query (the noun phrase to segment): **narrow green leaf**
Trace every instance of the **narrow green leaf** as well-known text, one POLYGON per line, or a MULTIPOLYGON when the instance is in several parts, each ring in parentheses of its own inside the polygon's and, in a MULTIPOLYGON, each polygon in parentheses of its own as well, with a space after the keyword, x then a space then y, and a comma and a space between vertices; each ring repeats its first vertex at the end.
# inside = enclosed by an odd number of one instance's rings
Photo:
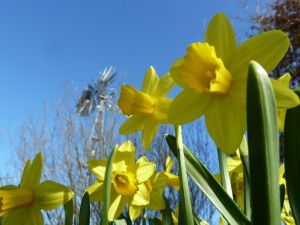
MULTIPOLYGON (((235 225, 252 224, 239 207, 234 201, 226 192, 210 172, 198 159, 186 146, 183 146, 185 156, 185 160, 187 171, 190 175, 194 181, 203 192, 210 200, 215 206, 218 210, 231 225, 235 225)), ((166 139, 169 146, 175 156, 177 157, 176 138, 171 135, 166 135, 166 139)))
POLYGON ((73 223, 73 199, 71 199, 71 200, 67 202, 64 204, 65 218, 65 225, 72 225, 73 223))
POLYGON ((178 207, 179 207, 178 223, 181 224, 193 224, 194 217, 193 214, 190 197, 190 192, 188 184, 188 183, 185 160, 183 149, 182 137, 181 132, 181 128, 179 125, 175 125, 176 141, 177 152, 178 152, 177 156, 179 167, 179 176, 180 182, 179 199, 179 203, 178 207))
MULTIPOLYGON (((300 224, 300 164, 300 120, 300 106, 287 110, 286 114, 284 132, 284 148, 285 168, 286 182, 289 201, 296 224, 300 224)), ((294 91, 300 97, 300 89, 294 91)))
POLYGON ((83 196, 80 208, 79 221, 79 225, 89 225, 90 221, 90 200, 88 192, 85 192, 83 196))
POLYGON ((111 186, 112 174, 112 170, 114 158, 118 148, 117 144, 109 156, 109 158, 106 167, 105 174, 104 187, 103 206, 103 212, 102 216, 101 225, 107 225, 109 224, 108 217, 109 208, 110 204, 111 186))
POLYGON ((280 202, 279 179, 279 143, 277 119, 277 109, 273 89, 267 73, 258 63, 251 61, 249 67, 247 89, 247 116, 248 136, 249 152, 250 174, 251 192, 252 218, 253 224, 274 225, 280 225, 280 202))
POLYGON ((163 225, 163 222, 157 218, 150 218, 148 219, 149 225, 163 225))
POLYGON ((163 225, 174 225, 173 219, 172 216, 172 211, 169 204, 168 200, 165 198, 164 197, 165 205, 165 209, 163 210, 161 210, 162 215, 163 225))

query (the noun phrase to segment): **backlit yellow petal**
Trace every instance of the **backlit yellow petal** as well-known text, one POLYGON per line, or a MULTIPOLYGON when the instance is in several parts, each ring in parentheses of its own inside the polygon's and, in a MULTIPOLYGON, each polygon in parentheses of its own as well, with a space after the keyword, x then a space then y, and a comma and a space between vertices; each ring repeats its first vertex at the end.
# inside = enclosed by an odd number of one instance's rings
POLYGON ((121 125, 119 129, 119 133, 122 135, 126 135, 137 132, 142 129, 144 124, 145 118, 144 116, 138 115, 134 115, 132 116, 131 116, 121 125))
POLYGON ((129 214, 130 218, 132 221, 136 219, 141 213, 141 212, 144 207, 145 206, 132 205, 132 203, 129 207, 129 214))
POLYGON ((195 120, 202 116, 206 111, 212 99, 212 96, 208 94, 199 94, 194 91, 195 90, 188 89, 184 89, 172 102, 169 108, 168 113, 168 117, 170 121, 171 122, 175 124, 183 124, 194 121, 195 120))
POLYGON ((115 220, 122 212, 125 208, 126 204, 128 200, 128 197, 117 194, 115 191, 112 191, 111 196, 111 202, 108 214, 108 220, 111 221, 115 220))
POLYGON ((159 79, 155 88, 153 92, 153 98, 157 99, 157 100, 165 97, 172 89, 175 85, 175 83, 172 78, 170 74, 166 74, 159 78, 159 79))
POLYGON ((236 56, 234 62, 228 68, 232 74, 234 78, 241 76, 247 76, 248 67, 250 60, 256 60, 269 74, 277 66, 286 53, 289 47, 289 40, 287 35, 281 31, 275 30, 274 31, 270 31, 259 34, 251 38, 239 46, 236 51, 236 56))
POLYGON ((168 110, 172 101, 172 99, 168 98, 160 98, 162 99, 158 100, 155 112, 155 115, 159 123, 164 124, 168 124, 170 123, 167 116, 168 110))
POLYGON ((174 163, 173 162, 173 161, 169 155, 166 157, 166 167, 165 171, 168 173, 170 173, 170 172, 172 168, 174 163))
POLYGON ((159 192, 152 192, 151 194, 150 203, 146 206, 151 210, 161 210, 165 208, 165 204, 164 200, 162 196, 159 192))
POLYGON ((144 78, 141 91, 151 96, 152 95, 155 88, 159 79, 154 68, 151 66, 146 72, 144 78))
POLYGON ((143 147, 147 150, 149 150, 151 144, 155 137, 158 130, 158 122, 156 118, 154 117, 148 117, 145 121, 144 127, 142 131, 142 141, 143 147))
POLYGON ((39 207, 42 209, 47 210, 51 210, 56 208, 71 200, 74 194, 72 190, 71 190, 65 186, 52 181, 45 181, 38 185, 38 186, 34 194, 35 201, 37 202, 39 207))
POLYGON ((96 160, 92 159, 94 160, 89 160, 87 163, 89 168, 95 175, 99 180, 104 180, 105 176, 106 167, 107 163, 107 160, 96 160))
POLYGON ((20 187, 23 188, 29 188, 30 186, 29 181, 30 183, 29 177, 31 176, 30 171, 31 171, 31 167, 32 163, 30 159, 28 159, 24 168, 20 183, 20 187))
POLYGON ((186 83, 182 81, 180 77, 179 76, 179 68, 183 65, 185 61, 184 57, 182 57, 178 59, 173 63, 171 68, 170 69, 170 74, 172 78, 175 82, 178 85, 182 88, 186 88, 188 87, 186 83))
POLYGON ((33 194, 32 190, 28 189, 14 189, 12 190, 0 190, 0 217, 1 217, 6 214, 21 208, 28 207, 33 201, 33 194))
POLYGON ((136 177, 139 183, 145 182, 147 180, 152 176, 156 169, 156 164, 153 162, 141 162, 137 164, 136 177))
POLYGON ((144 206, 148 204, 149 204, 150 198, 150 194, 147 187, 144 183, 138 185, 138 190, 137 192, 133 197, 131 204, 136 205, 143 206, 144 204, 144 206))
POLYGON ((30 171, 30 176, 28 178, 28 184, 30 189, 34 190, 36 188, 40 181, 43 165, 43 156, 41 152, 37 154, 32 163, 30 171))
POLYGON ((135 173, 135 150, 133 145, 131 141, 125 141, 119 146, 114 158, 113 167, 113 171, 125 171, 133 173, 135 173))
POLYGON ((211 45, 215 47, 217 57, 222 58, 222 59, 225 65, 228 66, 232 63, 235 54, 236 44, 235 34, 232 26, 226 15, 222 13, 217 13, 211 20, 207 28, 206 33, 205 41, 209 43, 211 45))
POLYGON ((104 184, 103 182, 105 181, 97 181, 94 183, 85 190, 89 193, 90 197, 90 201, 94 202, 95 201, 99 202, 103 201, 103 194, 104 184))
POLYGON ((207 113, 205 114, 205 118, 207 129, 210 135, 213 139, 217 147, 221 149, 224 153, 229 154, 233 154, 239 147, 242 141, 244 134, 246 130, 246 109, 240 105, 234 104, 234 98, 225 97, 223 98, 216 98, 213 102, 208 109, 207 113))
POLYGON ((280 132, 284 132, 285 117, 286 115, 286 109, 278 109, 277 112, 278 124, 278 128, 280 132))

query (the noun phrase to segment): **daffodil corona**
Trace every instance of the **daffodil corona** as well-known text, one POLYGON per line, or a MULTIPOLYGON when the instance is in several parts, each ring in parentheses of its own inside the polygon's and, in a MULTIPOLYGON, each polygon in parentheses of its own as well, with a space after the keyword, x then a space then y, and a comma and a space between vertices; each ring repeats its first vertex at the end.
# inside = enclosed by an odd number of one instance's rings
POLYGON ((148 150, 157 132, 159 123, 164 124, 170 123, 167 118, 167 112, 172 99, 165 97, 174 86, 175 84, 170 75, 171 74, 165 74, 159 79, 153 67, 150 67, 146 72, 142 86, 142 91, 139 91, 129 85, 122 85, 121 90, 120 99, 118 100, 118 104, 124 115, 131 116, 120 126, 120 134, 125 135, 137 132, 137 131, 142 130, 142 143, 144 148, 148 150))
MULTIPOLYGON (((251 60, 257 61, 265 68, 267 72, 271 72, 284 56, 289 46, 289 40, 286 34, 280 31, 271 31, 256 35, 237 47, 234 31, 229 20, 223 13, 217 13, 210 22, 207 29, 204 43, 192 43, 187 49, 187 54, 173 63, 170 72, 173 79, 183 90, 172 102, 168 111, 168 119, 175 124, 185 124, 205 115, 206 126, 208 131, 218 148, 228 154, 234 153, 241 143, 244 134, 246 130, 246 86, 248 65, 251 60)), ((274 88, 275 93, 278 91, 274 88)), ((298 104, 294 102, 294 106, 298 104)))
POLYGON ((43 165, 43 157, 42 153, 38 153, 32 163, 30 159, 28 160, 24 169, 19 188, 13 185, 4 186, 0 188, 0 217, 4 216, 3 225, 44 225, 41 209, 46 210, 52 210, 72 199, 73 191, 63 185, 50 181, 45 181, 39 184, 43 165))

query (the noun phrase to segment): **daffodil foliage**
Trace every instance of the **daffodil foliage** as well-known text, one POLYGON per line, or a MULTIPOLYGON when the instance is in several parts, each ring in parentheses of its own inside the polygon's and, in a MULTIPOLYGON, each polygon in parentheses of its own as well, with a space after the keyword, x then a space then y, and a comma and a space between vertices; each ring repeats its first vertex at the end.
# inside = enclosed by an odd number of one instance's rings
MULTIPOLYGON (((129 84, 122 85, 118 102, 120 110, 127 118, 119 127, 120 135, 127 135, 141 131, 142 147, 150 152, 160 124, 169 124, 174 125, 176 136, 166 135, 166 142, 173 153, 178 163, 178 168, 173 168, 174 162, 168 155, 164 170, 157 171, 162 167, 144 156, 137 158, 134 145, 129 139, 113 150, 108 160, 94 158, 85 163, 95 176, 95 180, 85 190, 80 211, 79 224, 89 224, 89 202, 99 202, 99 208, 103 210, 101 224, 105 225, 115 220, 116 224, 126 224, 134 220, 141 221, 145 224, 208 224, 197 217, 201 208, 193 208, 189 190, 188 173, 192 180, 212 202, 221 215, 220 224, 252 224, 279 225, 281 221, 288 225, 300 223, 300 197, 299 193, 300 155, 299 129, 300 125, 299 113, 299 90, 290 90, 291 75, 285 74, 275 81, 268 76, 283 58, 288 50, 290 43, 288 36, 281 31, 275 30, 264 32, 252 37, 241 44, 237 44, 234 29, 226 15, 220 12, 212 18, 207 27, 203 42, 192 42, 187 46, 185 55, 173 57, 176 59, 165 74, 159 77, 152 65, 146 70, 140 91, 129 84), (192 152, 201 149, 189 149, 182 140, 181 125, 191 123, 204 115, 206 128, 214 143, 218 152, 220 173, 214 176, 192 152), (166 185, 178 191, 178 203, 176 209, 171 209, 166 197, 169 192, 166 185), (284 142, 286 162, 279 167, 279 133, 284 133, 284 142), (148 218, 147 210, 161 211, 162 216, 158 218, 148 218), (167 96, 176 84, 181 90, 173 99, 167 96)), ((63 185, 48 180, 40 183, 43 164, 43 153, 39 153, 32 162, 27 160, 19 186, 9 185, 0 187, 0 215, 3 225, 42 225, 44 222, 41 210, 51 210, 71 201, 74 192, 63 185)), ((73 218, 68 218, 68 223, 72 223, 73 218)))

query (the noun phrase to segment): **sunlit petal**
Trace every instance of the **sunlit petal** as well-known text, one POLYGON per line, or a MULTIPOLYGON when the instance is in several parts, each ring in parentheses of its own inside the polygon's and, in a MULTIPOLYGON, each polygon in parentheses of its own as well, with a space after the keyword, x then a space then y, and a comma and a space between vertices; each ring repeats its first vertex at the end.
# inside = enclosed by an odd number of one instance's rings
POLYGON ((139 183, 145 182, 147 180, 152 176, 156 169, 156 164, 153 162, 141 162, 137 164, 136 177, 139 183))
POLYGON ((158 122, 156 118, 154 117, 148 117, 145 122, 144 127, 142 131, 142 141, 143 147, 147 150, 149 150, 151 144, 154 139, 156 134, 158 130, 158 122))
POLYGON ((172 78, 175 82, 178 85, 182 88, 186 88, 188 87, 186 83, 181 80, 179 76, 179 71, 180 65, 181 67, 184 63, 185 62, 184 57, 182 57, 178 59, 173 63, 171 68, 170 69, 170 74, 172 78))
POLYGON ((115 155, 113 166, 113 170, 118 171, 126 171, 130 172, 135 173, 135 152, 133 144, 131 141, 125 141, 119 146, 117 151, 115 155))
POLYGON ((141 91, 149 95, 152 95, 155 87, 156 87, 157 83, 159 79, 154 68, 151 66, 146 72, 144 78, 141 91))
POLYGON ((51 210, 56 208, 71 200, 74 194, 72 190, 71 190, 65 186, 52 181, 45 181, 38 185, 38 186, 35 192, 35 200, 40 208, 46 210, 51 210))
POLYGON ((20 187, 23 188, 29 188, 30 186, 29 181, 30 183, 29 177, 31 176, 30 171, 31 171, 31 167, 32 163, 30 159, 28 159, 24 168, 20 183, 20 187))
POLYGON ((159 80, 153 92, 153 97, 158 100, 159 99, 164 98, 172 89, 175 85, 175 83, 172 78, 170 74, 164 74, 159 80))
POLYGON ((217 13, 211 20, 207 28, 206 33, 205 41, 209 43, 211 45, 215 47, 216 53, 219 58, 222 58, 222 60, 226 66, 232 65, 231 64, 234 58, 236 46, 236 42, 235 35, 233 28, 230 22, 227 17, 222 13, 217 13))
POLYGON ((139 184, 138 187, 139 188, 137 192, 134 196, 132 200, 131 204, 135 205, 139 205, 140 206, 149 204, 150 198, 150 194, 145 184, 143 183, 141 184, 139 184))
POLYGON ((94 160, 89 160, 87 163, 89 168, 95 175, 98 179, 103 180, 104 180, 105 176, 106 167, 107 163, 107 160, 96 160, 92 159, 94 160))
POLYGON ((43 155, 40 151, 40 153, 38 153, 32 163, 30 171, 30 176, 28 176, 28 182, 29 188, 33 190, 36 189, 36 188, 40 181, 43 165, 43 155))
POLYGON ((143 125, 145 121, 145 117, 140 115, 132 115, 121 125, 119 129, 119 133, 122 135, 126 135, 137 132, 143 128, 143 125))
POLYGON ((150 202, 147 206, 147 208, 151 209, 152 210, 161 210, 165 208, 165 203, 161 193, 154 191, 155 192, 151 192, 151 198, 150 202))
POLYGON ((167 116, 168 110, 170 105, 172 101, 172 99, 168 98, 163 98, 159 100, 158 100, 156 108, 155 114, 159 123, 163 124, 167 124, 170 123, 167 116))
POLYGON ((239 46, 236 51, 236 56, 234 61, 228 69, 229 69, 234 77, 246 76, 248 69, 249 61, 253 60, 257 61, 269 74, 277 66, 286 53, 289 47, 289 40, 287 35, 281 31, 275 30, 274 31, 270 31, 259 34, 251 38, 239 46))
POLYGON ((90 197, 90 201, 95 201, 99 202, 103 201, 103 193, 104 187, 103 185, 104 183, 100 181, 97 181, 94 183, 85 190, 89 193, 90 197))
POLYGON ((144 207, 145 206, 132 205, 132 203, 129 207, 129 215, 131 220, 133 220, 137 218, 141 213, 141 212, 144 207))
POLYGON ((206 94, 199 94, 194 91, 190 89, 184 89, 172 102, 169 109, 168 114, 169 121, 175 124, 183 124, 194 121, 195 120, 203 115, 206 111, 212 98, 211 97, 210 95, 206 94))
POLYGON ((125 208, 127 201, 127 199, 128 197, 117 194, 115 191, 112 191, 111 196, 111 202, 108 214, 108 220, 111 221, 115 220, 122 212, 125 208))

